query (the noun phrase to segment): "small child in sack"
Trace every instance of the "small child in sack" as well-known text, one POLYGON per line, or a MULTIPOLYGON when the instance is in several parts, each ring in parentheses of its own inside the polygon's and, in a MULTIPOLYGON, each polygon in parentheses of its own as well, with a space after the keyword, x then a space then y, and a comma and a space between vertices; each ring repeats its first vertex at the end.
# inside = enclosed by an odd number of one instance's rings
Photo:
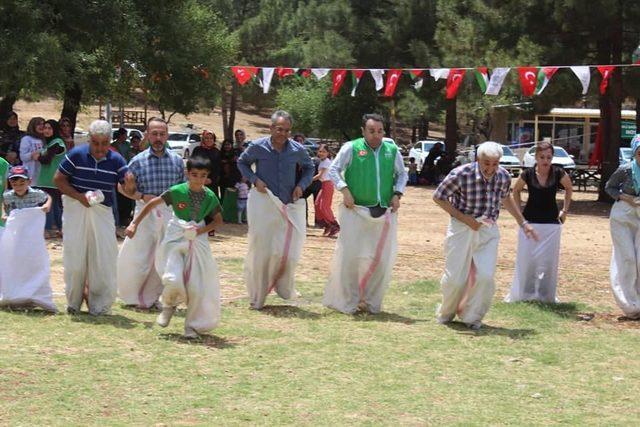
POLYGON ((159 196, 148 202, 126 229, 126 236, 134 238, 138 225, 155 207, 164 202, 172 207, 174 214, 168 225, 167 230, 156 256, 156 268, 162 280, 164 288, 161 298, 163 308, 156 322, 162 327, 168 326, 177 306, 186 302, 187 308, 184 331, 184 338, 194 338, 216 327, 220 318, 219 276, 217 266, 209 246, 208 233, 222 224, 221 205, 216 195, 205 185, 210 169, 210 161, 204 158, 197 157, 187 160, 187 182, 173 186, 159 196))
POLYGON ((242 219, 247 217, 247 212, 246 214, 248 196, 249 192, 249 188, 247 178, 243 176, 239 182, 234 185, 237 191, 237 206, 238 224, 242 223, 242 219))
POLYGON ((36 306, 55 313, 57 309, 52 299, 52 293, 50 285, 49 258, 44 239, 45 214, 51 209, 52 198, 41 190, 32 188, 27 167, 20 165, 9 168, 8 179, 12 189, 3 193, 2 218, 7 223, 0 240, 0 253, 4 254, 0 262, 0 306, 23 307, 27 308, 36 306))

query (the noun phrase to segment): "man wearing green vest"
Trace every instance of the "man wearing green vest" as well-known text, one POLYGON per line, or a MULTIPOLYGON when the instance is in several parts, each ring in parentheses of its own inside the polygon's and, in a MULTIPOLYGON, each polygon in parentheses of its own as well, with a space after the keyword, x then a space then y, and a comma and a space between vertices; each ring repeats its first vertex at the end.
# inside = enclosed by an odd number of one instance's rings
POLYGON ((383 118, 376 114, 364 114, 362 124, 363 137, 344 144, 329 169, 329 176, 343 196, 343 206, 340 206, 339 217, 341 232, 338 238, 332 264, 331 274, 325 289, 323 304, 345 313, 353 313, 360 310, 378 314, 382 308, 382 300, 389 284, 397 250, 397 213, 408 178, 400 151, 392 140, 384 140, 383 118))

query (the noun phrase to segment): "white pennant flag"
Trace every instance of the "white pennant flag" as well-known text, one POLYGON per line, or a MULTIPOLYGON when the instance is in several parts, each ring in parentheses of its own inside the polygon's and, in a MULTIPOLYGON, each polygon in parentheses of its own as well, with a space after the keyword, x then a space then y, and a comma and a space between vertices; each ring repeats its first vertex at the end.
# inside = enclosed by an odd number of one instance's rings
POLYGON ((581 82, 583 88, 582 95, 586 95, 589 87, 590 81, 590 67, 586 66, 570 66, 571 69, 581 82))
POLYGON ((384 86, 383 76, 384 74, 384 70, 382 69, 371 69, 369 70, 375 82, 375 86, 376 90, 377 91, 381 90, 384 86))
POLYGON ((413 84, 413 86, 415 90, 419 90, 423 85, 423 78, 417 78, 413 84))
POLYGON ((485 93, 487 95, 498 95, 500 91, 506 76, 510 70, 510 68, 496 68, 492 70, 492 72, 485 93))
POLYGON ((311 71, 319 81, 321 79, 324 77, 329 73, 330 69, 326 68, 312 68, 311 71))
POLYGON ((263 88, 263 93, 266 94, 269 92, 270 86, 274 72, 274 68, 272 67, 263 67, 262 70, 263 79, 262 80, 261 85, 263 88))
POLYGON ((448 78, 449 73, 450 69, 446 68, 440 68, 438 69, 431 69, 429 70, 430 74, 436 81, 440 79, 444 79, 448 78))

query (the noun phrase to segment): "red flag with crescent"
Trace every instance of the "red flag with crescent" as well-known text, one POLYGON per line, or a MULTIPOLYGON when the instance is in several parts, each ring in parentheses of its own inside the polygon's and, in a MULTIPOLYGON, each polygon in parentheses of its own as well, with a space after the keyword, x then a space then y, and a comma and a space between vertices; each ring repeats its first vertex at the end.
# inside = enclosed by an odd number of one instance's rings
POLYGON ((257 67, 246 66, 232 66, 231 69, 237 80, 240 85, 243 85, 250 81, 257 73, 258 69, 257 67))
POLYGON ((387 74, 387 78, 385 87, 384 96, 387 97, 392 97, 394 94, 399 80, 403 70, 397 69, 390 69, 387 74))
POLYGON ((276 69, 276 73, 278 76, 281 79, 290 75, 293 75, 295 72, 293 68, 277 67, 276 69))
POLYGON ((460 86, 463 80, 466 70, 453 68, 451 69, 447 78, 446 87, 446 99, 454 99, 456 96, 460 86))
POLYGON ((518 67, 519 77, 523 95, 529 97, 534 95, 538 80, 537 76, 538 72, 538 67, 518 67))
POLYGON ((597 68, 601 74, 602 75, 602 79, 600 85, 600 95, 604 95, 608 86, 611 74, 612 74, 615 67, 616 66, 598 66, 597 68))
POLYGON ((331 71, 332 75, 333 87, 332 92, 332 96, 336 96, 344 83, 347 72, 347 70, 343 69, 335 69, 331 71))

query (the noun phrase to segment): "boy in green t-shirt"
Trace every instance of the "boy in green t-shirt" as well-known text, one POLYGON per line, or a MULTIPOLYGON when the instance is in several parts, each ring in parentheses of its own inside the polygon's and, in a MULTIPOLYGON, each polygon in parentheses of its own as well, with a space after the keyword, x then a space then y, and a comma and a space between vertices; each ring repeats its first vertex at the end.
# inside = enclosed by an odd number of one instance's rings
POLYGON ((208 233, 222 224, 221 206, 217 196, 205 185, 209 172, 209 159, 195 157, 187 161, 187 182, 172 187, 146 204, 126 229, 126 236, 134 238, 138 225, 155 207, 164 202, 172 207, 174 215, 168 225, 166 234, 157 253, 156 266, 161 277, 164 288, 161 299, 163 309, 156 322, 163 327, 168 326, 178 304, 187 302, 184 337, 197 338, 199 333, 207 332, 216 326, 220 317, 220 303, 218 269, 208 244, 208 233))

